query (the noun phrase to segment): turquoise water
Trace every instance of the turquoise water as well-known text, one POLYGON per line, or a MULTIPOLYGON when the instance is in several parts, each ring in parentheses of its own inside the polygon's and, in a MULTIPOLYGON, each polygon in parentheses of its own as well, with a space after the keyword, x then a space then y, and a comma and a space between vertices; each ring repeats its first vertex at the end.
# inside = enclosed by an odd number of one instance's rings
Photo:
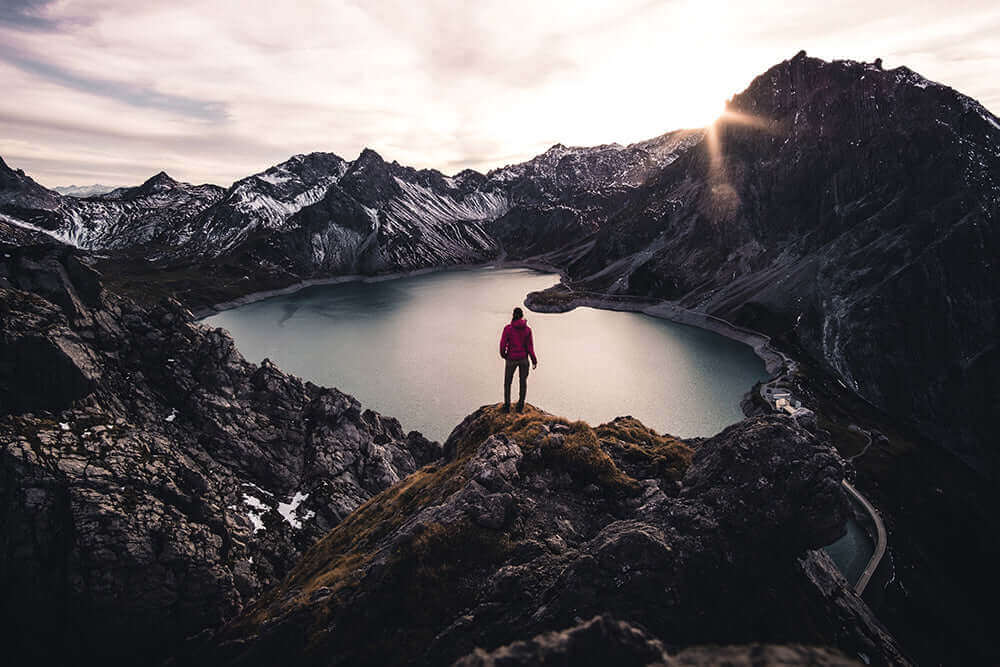
MULTIPOLYGON (((377 282, 316 286, 215 314, 203 322, 229 330, 245 358, 257 362, 268 357, 284 370, 321 385, 334 386, 358 398, 364 406, 398 418, 406 430, 417 429, 430 438, 444 441, 454 426, 479 406, 502 401, 503 362, 498 353, 499 336, 514 306, 522 305, 526 293, 556 284, 557 276, 522 269, 478 270, 444 272, 377 282)), ((565 314, 537 314, 526 310, 540 364, 529 376, 527 401, 552 413, 597 424, 629 413, 657 431, 682 437, 709 436, 742 418, 738 402, 756 381, 767 378, 763 363, 748 347, 712 333, 639 314, 580 308, 565 314)))

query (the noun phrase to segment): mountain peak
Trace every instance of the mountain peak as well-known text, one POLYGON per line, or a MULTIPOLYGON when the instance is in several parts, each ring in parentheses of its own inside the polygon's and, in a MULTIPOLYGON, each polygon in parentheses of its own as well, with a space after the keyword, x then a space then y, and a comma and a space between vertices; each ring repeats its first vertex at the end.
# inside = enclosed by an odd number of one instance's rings
POLYGON ((143 185, 154 184, 161 184, 173 186, 178 183, 164 171, 161 171, 156 174, 147 180, 143 185))
POLYGON ((358 163, 363 164, 373 164, 384 163, 384 160, 381 155, 371 148, 365 147, 360 154, 357 160, 358 163))

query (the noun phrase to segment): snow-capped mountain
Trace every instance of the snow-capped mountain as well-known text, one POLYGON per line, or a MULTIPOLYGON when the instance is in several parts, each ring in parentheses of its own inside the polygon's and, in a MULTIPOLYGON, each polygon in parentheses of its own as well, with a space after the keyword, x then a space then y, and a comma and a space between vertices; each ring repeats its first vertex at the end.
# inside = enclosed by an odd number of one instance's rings
POLYGON ((193 185, 176 181, 164 172, 160 172, 138 186, 115 189, 105 194, 85 199, 65 197, 56 211, 63 219, 53 233, 59 238, 70 244, 89 249, 126 248, 145 245, 155 248, 160 244, 169 245, 175 244, 183 224, 221 199, 225 189, 214 185, 193 185))
POLYGON ((39 185, 19 171, 10 170, 0 159, 0 240, 20 244, 54 240, 85 249, 110 249, 149 246, 151 253, 158 252, 157 244, 171 244, 176 241, 177 231, 182 224, 220 199, 225 190, 215 185, 193 185, 175 181, 162 171, 138 186, 119 188, 100 195, 84 198, 60 195, 39 185))
POLYGON ((286 228, 258 246, 270 257, 276 250, 275 261, 285 260, 300 271, 369 271, 394 270, 487 259, 497 252, 496 245, 484 228, 484 224, 502 215, 508 206, 506 194, 476 174, 468 173, 461 178, 449 178, 434 170, 417 170, 386 162, 373 150, 365 149, 328 188, 322 199, 303 208, 288 219, 286 228))
POLYGON ((170 257, 176 260, 215 257, 251 249, 299 272, 351 270, 389 270, 487 259, 499 253, 502 232, 494 223, 510 212, 537 214, 537 208, 559 207, 563 215, 577 209, 576 218, 586 218, 588 229, 599 223, 591 213, 603 209, 606 199, 636 187, 702 139, 702 130, 672 132, 640 144, 569 148, 558 144, 531 161, 498 169, 486 175, 470 170, 449 177, 435 170, 417 170, 384 160, 374 150, 366 149, 352 162, 331 153, 300 155, 234 183, 228 190, 178 183, 162 172, 137 188, 121 188, 87 198, 62 197, 37 185, 35 197, 20 196, 21 207, 11 213, 25 242, 42 234, 85 249, 132 248, 150 258, 170 257))
POLYGON ((646 141, 626 146, 610 144, 593 147, 567 147, 561 144, 556 144, 540 155, 527 162, 490 171, 487 176, 492 181, 506 185, 515 201, 533 204, 564 200, 568 197, 587 193, 604 192, 616 188, 633 188, 642 184, 660 169, 669 164, 689 148, 702 140, 705 131, 699 129, 674 131, 646 141))
POLYGON ((179 234, 178 247, 184 248, 180 252, 195 255, 218 256, 230 250, 253 233, 282 229, 289 217, 305 207, 322 199, 328 188, 345 173, 348 163, 335 154, 318 152, 305 155, 297 155, 264 171, 235 182, 214 206, 189 219, 179 234))

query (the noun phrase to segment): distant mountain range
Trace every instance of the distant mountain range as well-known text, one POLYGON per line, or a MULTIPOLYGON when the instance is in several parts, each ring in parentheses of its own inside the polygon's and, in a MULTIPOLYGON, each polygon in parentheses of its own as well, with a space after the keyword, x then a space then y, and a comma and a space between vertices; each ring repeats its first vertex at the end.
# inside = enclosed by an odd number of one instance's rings
POLYGON ((70 196, 84 198, 104 194, 115 189, 116 187, 97 184, 86 186, 79 186, 75 185, 63 186, 57 186, 51 189, 64 196, 70 196))
POLYGON ((102 252, 122 250, 141 267, 153 261, 159 269, 197 264, 206 277, 202 287, 196 274, 188 275, 183 298, 196 307, 250 290, 336 274, 393 272, 506 257, 539 259, 564 270, 580 288, 663 298, 766 331, 796 345, 868 401, 918 425, 990 477, 1000 469, 991 436, 999 399, 994 378, 1000 374, 997 340, 996 222, 1000 205, 1000 121, 975 101, 904 68, 883 71, 880 64, 814 59, 802 53, 766 71, 729 102, 727 114, 706 130, 681 130, 629 146, 554 147, 527 162, 482 173, 467 170, 453 176, 401 166, 366 148, 353 162, 331 153, 301 154, 228 187, 180 183, 161 172, 141 185, 83 199, 61 196, 0 162, 0 240, 21 244, 48 238, 102 252), (242 280, 223 291, 218 269, 242 280))

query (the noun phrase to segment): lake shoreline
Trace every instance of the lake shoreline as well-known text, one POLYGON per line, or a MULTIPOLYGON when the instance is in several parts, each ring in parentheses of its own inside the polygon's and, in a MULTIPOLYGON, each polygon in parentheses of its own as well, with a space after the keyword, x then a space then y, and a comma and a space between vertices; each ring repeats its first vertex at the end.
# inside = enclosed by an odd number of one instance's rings
MULTIPOLYGON (((568 302, 565 307, 551 308, 532 303, 526 296, 524 305, 533 312, 547 313, 566 312, 577 307, 585 307, 624 312, 639 312, 650 316, 709 331, 749 346, 764 363, 766 371, 774 378, 793 363, 792 359, 772 346, 769 337, 762 333, 734 325, 720 318, 681 307, 674 302, 650 300, 640 304, 629 304, 616 300, 612 297, 602 298, 579 296, 568 302)), ((277 296, 286 296, 314 286, 345 284, 356 282, 373 283, 452 271, 467 271, 481 269, 529 269, 558 276, 559 284, 565 284, 566 273, 558 267, 546 262, 531 259, 508 261, 502 257, 490 262, 459 264, 382 274, 351 274, 304 280, 279 288, 254 292, 192 312, 194 319, 200 321, 214 314, 277 296)))
POLYGON ((565 302, 556 306, 543 305, 526 300, 526 306, 534 312, 549 313, 567 312, 578 307, 587 307, 626 312, 637 312, 676 323, 709 331, 749 346, 764 363, 766 370, 774 379, 794 365, 794 360, 775 348, 771 343, 770 337, 762 333, 738 326, 711 315, 681 307, 674 302, 653 300, 631 303, 619 300, 613 296, 599 297, 581 295, 572 297, 565 302))

